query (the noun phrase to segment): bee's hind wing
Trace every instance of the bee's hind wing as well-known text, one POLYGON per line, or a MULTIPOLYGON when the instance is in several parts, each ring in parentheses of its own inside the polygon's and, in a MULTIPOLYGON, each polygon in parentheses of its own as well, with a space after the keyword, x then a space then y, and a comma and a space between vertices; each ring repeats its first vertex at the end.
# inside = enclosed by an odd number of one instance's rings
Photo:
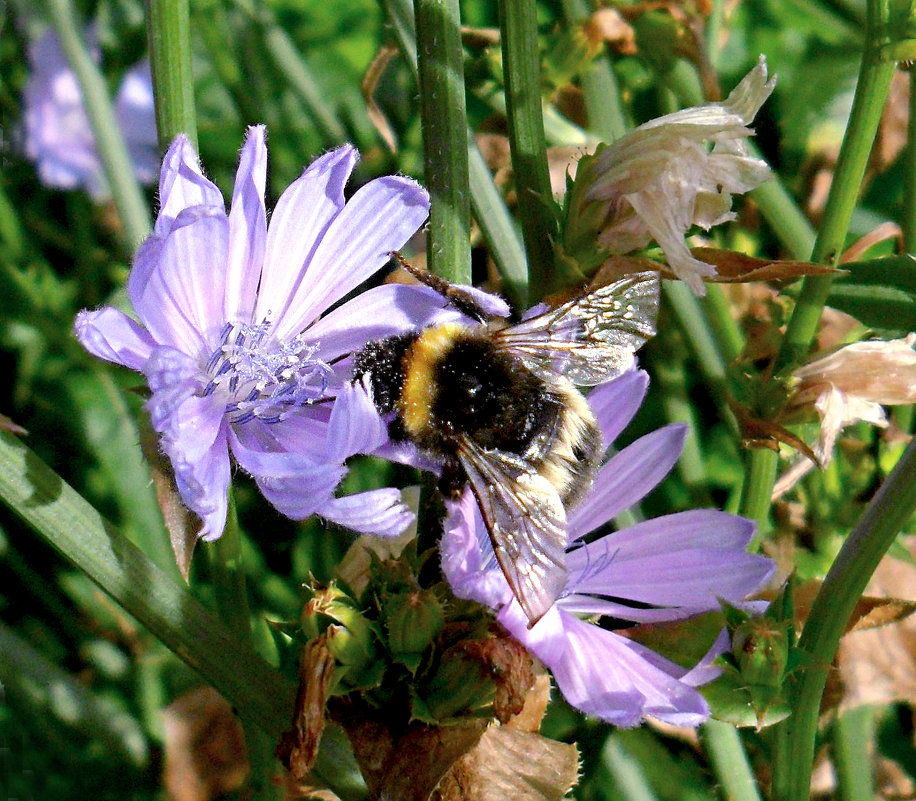
POLYGON ((654 334, 659 302, 659 276, 652 271, 631 275, 582 295, 567 303, 514 326, 495 332, 494 336, 505 347, 521 359, 527 368, 547 379, 559 373, 578 385, 593 385, 607 381, 625 371, 633 364, 635 352, 654 334))
POLYGON ((500 567, 529 621, 533 624, 545 613, 564 590, 567 578, 565 559, 567 536, 565 511, 557 490, 530 465, 517 455, 496 450, 483 449, 466 439, 459 449, 459 458, 476 498, 500 567))

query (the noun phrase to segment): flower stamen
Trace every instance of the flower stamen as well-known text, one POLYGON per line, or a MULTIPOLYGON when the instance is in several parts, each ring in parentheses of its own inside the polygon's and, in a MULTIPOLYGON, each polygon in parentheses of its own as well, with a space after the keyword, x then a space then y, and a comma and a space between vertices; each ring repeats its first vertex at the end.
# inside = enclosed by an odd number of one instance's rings
POLYGON ((205 397, 216 391, 223 391, 227 395, 226 414, 230 423, 243 423, 255 419, 268 423, 281 422, 296 408, 314 403, 324 398, 332 368, 317 356, 319 346, 315 343, 307 343, 299 336, 287 342, 279 343, 269 340, 270 322, 266 320, 258 324, 227 323, 221 332, 220 343, 207 362, 206 371, 210 379, 202 393, 205 397))

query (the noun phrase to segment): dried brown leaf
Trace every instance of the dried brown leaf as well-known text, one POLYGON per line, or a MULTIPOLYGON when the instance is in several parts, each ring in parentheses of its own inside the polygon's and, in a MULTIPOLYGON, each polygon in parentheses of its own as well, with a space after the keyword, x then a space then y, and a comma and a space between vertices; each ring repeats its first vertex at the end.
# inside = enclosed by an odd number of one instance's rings
POLYGON ((445 727, 432 727, 416 723, 397 725, 388 718, 380 719, 378 711, 369 708, 357 699, 343 700, 335 700, 330 709, 333 717, 346 731, 372 798, 386 798, 398 801, 426 801, 452 765, 475 745, 486 728, 486 720, 470 720, 466 723, 445 727))
POLYGON ((163 711, 164 749, 165 754, 163 783, 172 801, 210 801, 242 787, 249 770, 243 731, 228 702, 211 687, 200 687, 176 699, 163 711))
POLYGON ((624 18, 618 10, 609 8, 604 8, 596 11, 583 23, 583 31, 590 44, 595 45, 603 43, 608 43, 618 52, 625 55, 635 55, 637 51, 634 29, 624 18))
POLYGON ((392 153, 397 153, 397 144, 394 132, 386 117, 377 104, 374 97, 378 84, 388 65, 398 54, 399 50, 396 46, 385 44, 378 51, 366 71, 361 82, 361 91, 366 104, 367 116, 392 153))
MULTIPOLYGON (((694 257, 715 267, 718 274, 706 280, 716 283, 728 283, 754 281, 792 280, 809 275, 833 275, 844 272, 826 265, 794 260, 775 260, 755 258, 735 251, 706 247, 690 248, 694 257)), ((674 277, 672 274, 665 277, 674 277)))
POLYGON ((505 723, 522 711, 535 683, 534 665, 531 656, 521 643, 508 635, 468 641, 462 644, 462 650, 471 657, 485 666, 496 686, 496 693, 494 701, 494 714, 500 722, 505 723))
POLYGON ((300 655, 299 674, 299 685, 291 729, 282 736, 276 750, 277 757, 288 769, 293 778, 300 781, 305 780, 315 761, 326 720, 326 710, 328 694, 335 670, 335 659, 328 648, 326 635, 310 641, 304 646, 300 655))
POLYGON ((455 763, 431 796, 429 801, 537 801, 561 801, 576 783, 578 775, 578 753, 575 746, 550 740, 536 733, 525 732, 510 728, 493 726, 486 731, 475 746, 455 763))

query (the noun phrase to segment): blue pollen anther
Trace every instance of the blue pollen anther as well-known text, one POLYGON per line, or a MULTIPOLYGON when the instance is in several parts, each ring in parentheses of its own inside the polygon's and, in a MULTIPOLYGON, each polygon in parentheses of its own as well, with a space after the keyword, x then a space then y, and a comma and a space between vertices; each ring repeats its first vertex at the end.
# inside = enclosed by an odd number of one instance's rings
POLYGON ((285 343, 273 342, 268 338, 270 323, 266 321, 259 324, 227 324, 221 332, 220 343, 207 362, 207 370, 210 380, 202 392, 205 397, 219 390, 227 393, 226 413, 231 423, 242 423, 255 419, 268 423, 280 422, 296 408, 311 404, 323 398, 328 388, 328 378, 333 369, 316 355, 319 349, 318 344, 306 344, 299 336, 285 343))

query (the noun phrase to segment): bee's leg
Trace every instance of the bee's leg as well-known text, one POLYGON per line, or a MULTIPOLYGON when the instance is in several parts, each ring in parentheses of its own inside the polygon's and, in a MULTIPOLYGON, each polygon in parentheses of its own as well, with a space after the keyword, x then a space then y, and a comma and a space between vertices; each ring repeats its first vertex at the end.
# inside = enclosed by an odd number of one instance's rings
POLYGON ((457 458, 449 457, 444 460, 438 484, 439 490, 446 499, 453 500, 458 500, 467 484, 467 477, 464 470, 457 458))
POLYGON ((422 283, 437 291, 462 313, 482 323, 488 322, 494 319, 494 315, 485 310, 471 295, 438 276, 428 271, 410 264, 396 251, 392 251, 392 254, 402 267, 422 283))

